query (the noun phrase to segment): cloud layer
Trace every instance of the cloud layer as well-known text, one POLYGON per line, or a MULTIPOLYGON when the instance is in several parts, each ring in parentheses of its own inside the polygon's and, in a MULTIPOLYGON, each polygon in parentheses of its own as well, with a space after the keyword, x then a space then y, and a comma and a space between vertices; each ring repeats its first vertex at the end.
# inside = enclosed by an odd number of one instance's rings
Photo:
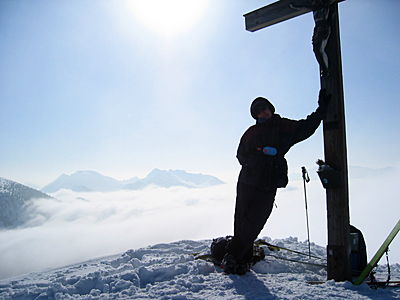
MULTIPOLYGON (((30 223, 31 227, 0 231, 0 279, 28 272, 41 270, 80 262, 97 257, 115 254, 129 249, 143 247, 148 245, 185 239, 207 239, 232 234, 235 196, 235 182, 222 185, 199 189, 190 189, 182 187, 168 188, 147 188, 143 190, 102 193, 79 193, 63 190, 52 195, 57 199, 41 199, 35 202, 36 218, 30 223)), ((355 179, 350 181, 350 195, 351 223, 361 229, 367 242, 368 258, 373 255, 398 220, 398 207, 394 190, 398 176, 391 175, 362 179, 355 179)), ((287 189, 279 190, 276 199, 277 206, 260 235, 275 238, 294 236, 304 241, 307 236, 305 221, 303 185, 301 181, 292 181, 287 189)), ((307 187, 311 241, 326 246, 326 213, 325 192, 315 174, 307 187)), ((400 262, 399 236, 391 246, 391 262, 400 262)))

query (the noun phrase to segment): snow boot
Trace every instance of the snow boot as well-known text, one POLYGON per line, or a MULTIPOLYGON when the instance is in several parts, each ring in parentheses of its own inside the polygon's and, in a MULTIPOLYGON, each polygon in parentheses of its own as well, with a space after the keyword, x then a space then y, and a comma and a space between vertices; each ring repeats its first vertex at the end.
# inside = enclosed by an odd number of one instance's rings
POLYGON ((221 267, 224 269, 224 273, 228 274, 232 274, 243 275, 249 271, 250 269, 250 263, 244 262, 240 262, 242 263, 237 262, 234 256, 228 253, 223 258, 221 267))
POLYGON ((236 260, 232 254, 227 253, 224 257, 222 261, 221 267, 224 269, 224 273, 229 274, 235 274, 236 272, 236 267, 237 263, 236 260))
POLYGON ((236 267, 236 274, 240 275, 244 275, 248 272, 250 271, 250 263, 249 263, 243 262, 245 263, 238 263, 236 267))

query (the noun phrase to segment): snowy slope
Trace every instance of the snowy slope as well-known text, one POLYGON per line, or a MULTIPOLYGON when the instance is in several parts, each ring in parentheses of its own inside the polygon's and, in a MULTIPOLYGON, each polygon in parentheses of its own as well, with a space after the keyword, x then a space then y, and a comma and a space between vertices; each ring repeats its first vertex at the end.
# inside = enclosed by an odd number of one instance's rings
POLYGON ((24 224, 28 221, 33 217, 30 213, 29 209, 31 204, 34 199, 45 198, 51 198, 51 197, 39 191, 13 181, 6 179, 0 177, 0 228, 13 228, 24 224))
MULTIPOLYGON (((304 258, 294 253, 279 251, 272 252, 266 249, 267 255, 265 260, 255 265, 251 271, 244 276, 232 275, 225 275, 221 269, 207 262, 194 259, 193 253, 206 252, 211 241, 191 241, 187 240, 166 244, 160 244, 126 252, 119 255, 111 256, 40 273, 34 273, 0 281, 0 299, 167 299, 291 299, 358 299, 400 299, 400 288, 392 288, 373 290, 366 285, 354 286, 349 282, 337 283, 330 281, 317 285, 309 285, 306 281, 324 280, 326 276, 323 268, 281 260, 276 257, 304 260, 304 258)), ((307 244, 298 242, 295 237, 282 240, 277 240, 272 243, 300 251, 306 252, 307 244)), ((392 265, 392 280, 399 280, 400 265, 392 265)), ((312 245, 312 250, 315 255, 322 257, 325 251, 323 247, 312 245)))

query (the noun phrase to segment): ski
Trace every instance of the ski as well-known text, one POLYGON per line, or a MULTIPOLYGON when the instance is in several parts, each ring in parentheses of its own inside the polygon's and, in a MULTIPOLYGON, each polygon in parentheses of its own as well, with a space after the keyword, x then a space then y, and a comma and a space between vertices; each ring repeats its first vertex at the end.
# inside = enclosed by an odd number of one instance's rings
MULTIPOLYGON (((369 286, 374 287, 400 287, 400 281, 368 281, 364 283, 367 283, 369 286)), ((307 284, 314 285, 323 284, 327 282, 325 281, 307 281, 307 284)))
POLYGON ((202 254, 194 253, 193 255, 195 260, 203 260, 213 263, 213 260, 211 254, 202 254))
POLYGON ((364 269, 361 273, 360 275, 354 282, 355 285, 360 285, 367 277, 370 273, 372 269, 376 266, 379 261, 388 248, 388 247, 397 234, 400 230, 400 218, 399 220, 388 236, 383 243, 371 260, 364 269))
POLYGON ((265 256, 272 257, 278 259, 295 263, 298 263, 312 266, 326 269, 327 267, 327 265, 315 263, 303 261, 296 260, 287 258, 274 255, 269 254, 265 254, 265 256))
POLYGON ((367 282, 366 282, 369 286, 378 288, 379 287, 400 287, 400 281, 369 281, 367 282))
MULTIPOLYGON (((314 255, 311 255, 301 252, 287 248, 271 244, 262 239, 259 239, 254 242, 255 247, 256 246, 267 246, 267 248, 271 251, 278 251, 282 250, 290 252, 309 257, 316 259, 322 260, 326 260, 326 258, 319 257, 314 255)), ((212 259, 211 254, 207 254, 201 255, 201 253, 192 253, 193 256, 195 256, 195 259, 204 259, 202 260, 208 259, 212 259)))
MULTIPOLYGON (((326 270, 327 266, 323 264, 321 264, 303 261, 300 261, 292 259, 287 258, 265 253, 265 257, 271 257, 277 259, 291 262, 296 263, 304 264, 316 267, 325 268, 326 270)), ((193 255, 195 260, 203 260, 214 264, 218 266, 213 259, 211 254, 202 254, 194 253, 193 255)))
POLYGON ((287 251, 295 253, 301 255, 317 259, 326 260, 326 258, 319 257, 314 255, 310 255, 305 253, 294 250, 279 246, 273 245, 265 241, 265 240, 260 239, 256 241, 255 240, 255 245, 263 245, 267 246, 269 250, 274 251, 284 250, 287 251))

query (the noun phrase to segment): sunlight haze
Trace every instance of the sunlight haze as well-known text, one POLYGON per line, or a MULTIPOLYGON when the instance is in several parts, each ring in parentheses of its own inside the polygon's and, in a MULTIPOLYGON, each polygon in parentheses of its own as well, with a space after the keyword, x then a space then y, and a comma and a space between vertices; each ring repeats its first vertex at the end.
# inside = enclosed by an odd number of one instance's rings
POLYGON ((137 20, 145 26, 167 38, 184 33, 188 33, 205 15, 209 0, 197 0, 193 1, 177 0, 166 1, 160 0, 156 1, 128 0, 125 5, 132 11, 137 20))

